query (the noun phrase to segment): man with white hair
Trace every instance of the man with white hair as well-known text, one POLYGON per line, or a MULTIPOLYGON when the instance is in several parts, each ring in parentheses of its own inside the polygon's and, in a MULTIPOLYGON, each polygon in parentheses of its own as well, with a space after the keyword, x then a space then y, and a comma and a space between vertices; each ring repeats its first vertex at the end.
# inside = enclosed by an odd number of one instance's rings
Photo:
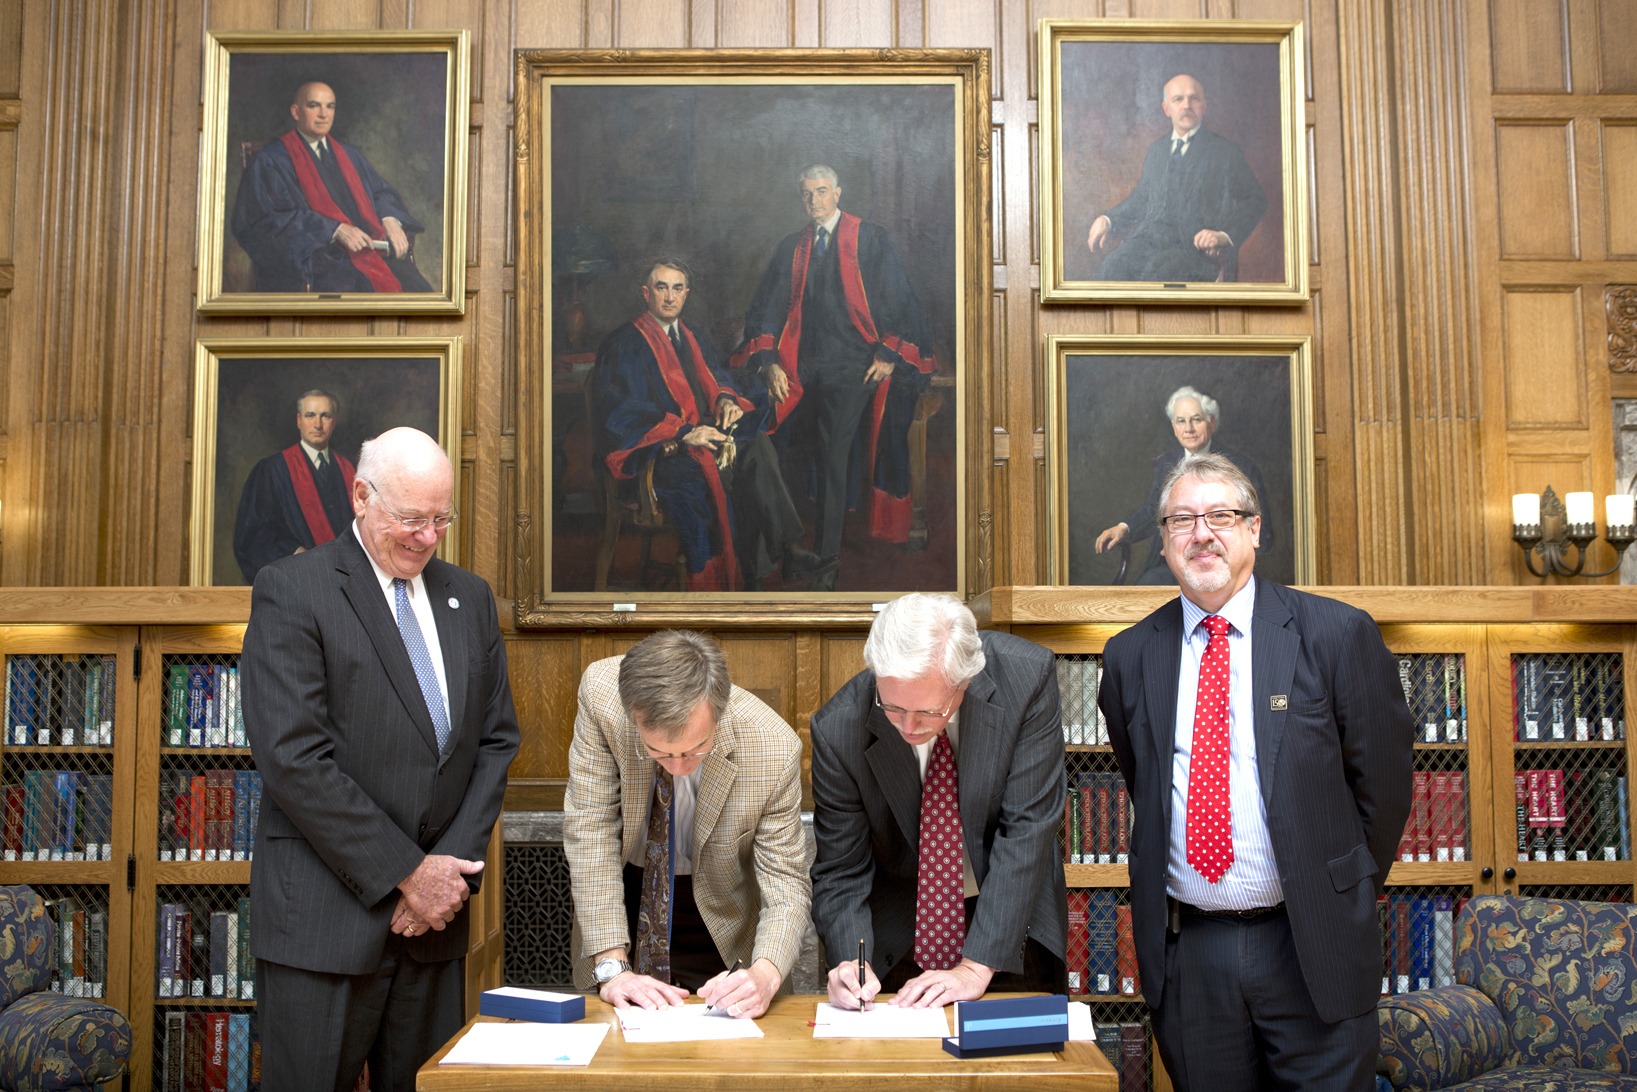
MULTIPOLYGON (((1120 522, 1100 533, 1095 544, 1096 552, 1101 553, 1123 542, 1137 543, 1154 539, 1161 488, 1168 475, 1186 456, 1214 453, 1229 459, 1246 474, 1261 501, 1262 530, 1259 554, 1270 549, 1275 539, 1263 476, 1255 460, 1214 440, 1221 421, 1218 401, 1190 386, 1183 386, 1174 391, 1166 402, 1165 415, 1180 446, 1154 457, 1151 487, 1145 503, 1120 522)), ((1149 585, 1174 585, 1175 580, 1165 562, 1161 542, 1151 547, 1143 567, 1133 583, 1149 585)))
POLYGON ((970 609, 951 596, 917 593, 890 602, 872 624, 863 654, 866 666, 811 718, 812 770, 817 857, 813 869, 813 919, 829 956, 828 1000, 843 1008, 869 1007, 879 991, 896 992, 895 1005, 925 1007, 978 999, 988 990, 1066 991, 1066 893, 1055 839, 1066 795, 1063 742, 1054 656, 1038 645, 1002 632, 978 632, 970 609))
POLYGON ((260 569, 240 661, 245 726, 266 788, 250 875, 264 1087, 351 1090, 367 1060, 374 1090, 411 1090, 418 1067, 462 1026, 468 923, 465 901, 478 887, 519 736, 495 602, 486 581, 433 555, 455 517, 452 465, 432 437, 411 428, 395 428, 363 444, 351 495, 355 520, 330 541, 260 569))

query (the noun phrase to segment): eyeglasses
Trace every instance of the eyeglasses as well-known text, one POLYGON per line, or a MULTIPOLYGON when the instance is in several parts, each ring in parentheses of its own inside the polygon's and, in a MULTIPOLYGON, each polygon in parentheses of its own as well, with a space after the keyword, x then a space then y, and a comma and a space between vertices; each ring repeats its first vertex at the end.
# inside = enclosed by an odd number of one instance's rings
POLYGON ((378 486, 368 479, 364 479, 372 490, 371 499, 380 499, 383 506, 393 518, 410 533, 417 533, 429 526, 441 531, 447 529, 458 517, 458 511, 430 518, 406 518, 393 509, 382 497, 378 486))
POLYGON ((1220 531, 1232 528, 1235 524, 1238 517, 1256 515, 1244 510, 1217 510, 1200 514, 1177 514, 1161 518, 1159 522, 1169 534, 1178 536, 1192 533, 1198 520, 1203 519, 1210 530, 1220 531))
POLYGON ((943 710, 908 710, 882 702, 877 691, 874 696, 875 704, 890 718, 900 718, 912 715, 924 718, 939 719, 949 716, 962 691, 958 688, 951 697, 943 710))
POLYGON ((645 745, 645 749, 650 757, 656 761, 673 760, 687 760, 705 757, 711 753, 710 747, 697 751, 678 754, 657 752, 652 748, 645 745))
POLYGON ((1204 415, 1195 415, 1187 417, 1179 416, 1173 418, 1173 425, 1180 427, 1190 426, 1199 427, 1206 423, 1207 419, 1204 415))

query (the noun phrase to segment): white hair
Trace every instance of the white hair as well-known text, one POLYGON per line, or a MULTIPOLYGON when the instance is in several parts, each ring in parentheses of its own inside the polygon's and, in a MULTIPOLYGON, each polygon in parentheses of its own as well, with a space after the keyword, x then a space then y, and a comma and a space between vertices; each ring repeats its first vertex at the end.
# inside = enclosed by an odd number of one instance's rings
POLYGON ((798 176, 798 189, 802 181, 809 180, 824 179, 829 181, 835 188, 840 188, 838 176, 834 169, 825 164, 819 163, 814 163, 802 169, 798 176))
POLYGON ((1183 386, 1174 391, 1166 401, 1165 416, 1168 422, 1172 420, 1177 402, 1186 398, 1191 398, 1196 400, 1205 416, 1213 421, 1215 427, 1220 427, 1219 404, 1215 399, 1198 391, 1190 386, 1183 386))
MULTIPOLYGON (((384 434, 362 442, 355 470, 355 477, 366 480, 376 492, 384 482, 392 480, 394 471, 399 471, 412 442, 407 439, 410 429, 396 429, 391 431, 400 435, 389 437, 384 434)), ((445 465, 449 465, 447 455, 432 437, 414 430, 416 434, 443 455, 445 465)))
POLYGON ((863 650, 863 662, 878 678, 919 679, 936 670, 946 686, 961 687, 985 668, 986 660, 972 612, 951 594, 912 593, 890 602, 874 620, 863 650))

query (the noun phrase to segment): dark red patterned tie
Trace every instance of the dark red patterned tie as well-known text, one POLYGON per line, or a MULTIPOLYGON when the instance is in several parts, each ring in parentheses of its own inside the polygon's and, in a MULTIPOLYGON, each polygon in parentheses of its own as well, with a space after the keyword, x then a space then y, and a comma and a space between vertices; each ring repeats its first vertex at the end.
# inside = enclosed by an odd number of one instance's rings
POLYGON ((939 735, 933 746, 923 786, 919 826, 919 857, 913 958, 923 971, 951 969, 959 963, 964 940, 964 911, 961 855, 962 835, 958 805, 957 772, 947 733, 939 735))
POLYGON ((1208 616, 1201 622, 1211 634, 1200 667, 1190 761, 1187 806, 1186 855, 1187 863, 1212 884, 1219 882, 1233 862, 1229 781, 1229 623, 1221 616, 1208 616))

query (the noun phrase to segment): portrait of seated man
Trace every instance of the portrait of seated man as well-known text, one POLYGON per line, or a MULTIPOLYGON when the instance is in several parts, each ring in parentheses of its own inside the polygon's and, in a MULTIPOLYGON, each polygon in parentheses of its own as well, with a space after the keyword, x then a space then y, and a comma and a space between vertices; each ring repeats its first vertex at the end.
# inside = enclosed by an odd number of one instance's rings
POLYGON ((1103 260, 1096 279, 1112 281, 1207 282, 1237 279, 1237 254, 1268 211, 1267 194, 1238 145, 1206 128, 1207 100, 1204 87, 1190 74, 1177 74, 1164 85, 1161 106, 1171 130, 1151 143, 1144 160, 1140 182, 1129 196, 1094 219, 1086 243, 1094 255, 1111 250, 1103 260))
POLYGON ((427 230, 407 209, 397 190, 376 171, 361 151, 331 134, 338 110, 335 92, 323 82, 307 82, 298 87, 289 108, 294 127, 259 150, 247 163, 237 193, 231 220, 232 234, 252 260, 256 292, 367 293, 431 292, 432 288, 414 264, 410 237, 427 230))

